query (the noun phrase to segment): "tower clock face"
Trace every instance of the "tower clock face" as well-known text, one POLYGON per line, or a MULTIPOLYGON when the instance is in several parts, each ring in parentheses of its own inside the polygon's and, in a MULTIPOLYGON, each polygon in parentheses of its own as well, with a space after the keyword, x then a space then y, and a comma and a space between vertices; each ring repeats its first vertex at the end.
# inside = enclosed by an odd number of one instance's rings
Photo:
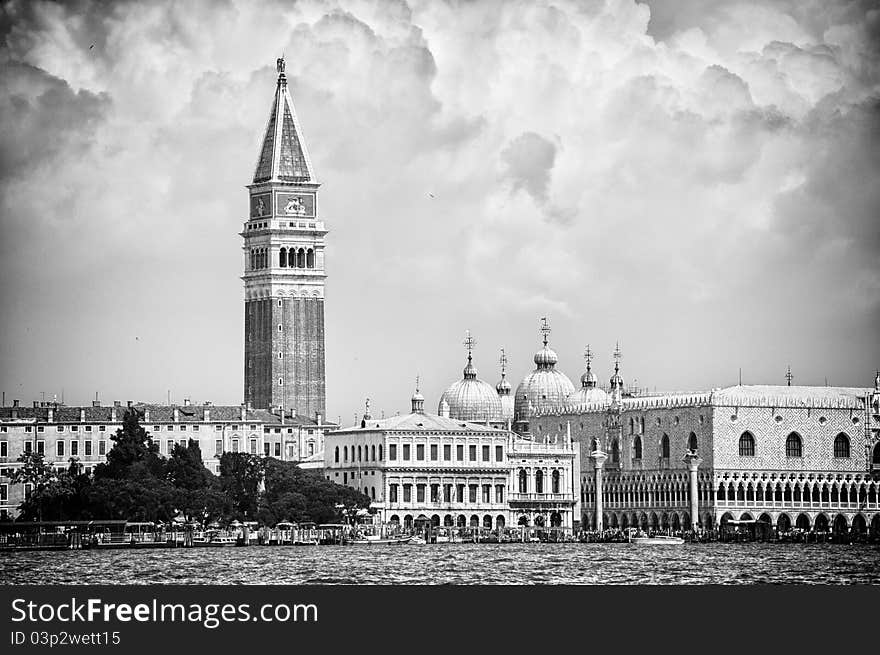
POLYGON ((302 193, 277 193, 277 206, 276 215, 284 217, 304 217, 315 218, 315 198, 314 194, 302 193))
POLYGON ((271 198, 271 194, 265 193, 251 196, 250 217, 253 218, 268 217, 272 215, 271 198))

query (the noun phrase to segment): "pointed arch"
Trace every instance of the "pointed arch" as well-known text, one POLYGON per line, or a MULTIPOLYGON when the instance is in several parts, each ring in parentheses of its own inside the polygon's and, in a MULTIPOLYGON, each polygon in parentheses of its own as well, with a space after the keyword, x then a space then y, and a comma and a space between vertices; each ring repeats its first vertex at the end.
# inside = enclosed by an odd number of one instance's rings
POLYGON ((633 443, 633 459, 637 460, 641 460, 642 456, 642 441, 640 436, 635 436, 633 443))
POLYGON ((755 439, 750 431, 744 431, 740 437, 739 442, 739 455, 749 457, 755 456, 755 439))
POLYGON ((306 253, 306 268, 313 269, 315 268, 315 253, 313 249, 309 248, 306 253))
POLYGON ((285 247, 281 247, 279 251, 279 266, 283 268, 287 266, 287 250, 285 247))
MULTIPOLYGON (((849 436, 842 432, 835 437, 834 446, 834 458, 850 458, 850 443, 849 436)), ((876 451, 875 456, 876 458, 876 451)))

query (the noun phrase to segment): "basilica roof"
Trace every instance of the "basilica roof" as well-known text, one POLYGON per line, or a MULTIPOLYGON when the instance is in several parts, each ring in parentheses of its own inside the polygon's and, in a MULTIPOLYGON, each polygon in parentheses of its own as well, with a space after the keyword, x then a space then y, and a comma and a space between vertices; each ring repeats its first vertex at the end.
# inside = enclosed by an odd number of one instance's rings
POLYGON ((504 421, 501 400, 497 390, 488 383, 477 378, 477 372, 472 362, 472 355, 469 351, 466 367, 463 372, 463 378, 452 384, 441 396, 438 408, 442 408, 444 401, 448 406, 449 417, 460 421, 489 422, 504 421))
POLYGON ((288 87, 284 71, 285 65, 283 59, 279 59, 276 66, 279 74, 274 99, 253 180, 254 183, 268 182, 309 183, 317 184, 307 148, 302 136, 302 132, 288 87))
POLYGON ((523 379, 517 387, 514 400, 514 418, 519 421, 528 420, 530 413, 559 405, 575 391, 574 387, 569 378, 563 373, 554 369, 558 359, 556 353, 548 345, 549 328, 545 320, 542 329, 544 334, 543 343, 543 348, 536 353, 534 357, 536 368, 523 379))

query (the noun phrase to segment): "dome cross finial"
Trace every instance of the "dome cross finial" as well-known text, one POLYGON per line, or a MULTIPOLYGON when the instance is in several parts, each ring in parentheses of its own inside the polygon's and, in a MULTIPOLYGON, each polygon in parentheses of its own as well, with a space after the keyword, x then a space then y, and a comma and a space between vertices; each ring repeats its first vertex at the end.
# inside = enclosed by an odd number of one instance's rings
POLYGON ((501 375, 503 379, 505 375, 506 371, 507 358, 504 347, 501 347, 500 352, 501 350, 501 356, 500 354, 499 362, 501 366, 501 375))
POLYGON ((540 330, 543 335, 543 345, 546 347, 548 344, 548 339, 551 329, 547 317, 541 317, 542 324, 540 330))
POLYGON ((591 349, 588 343, 584 352, 584 358, 586 362, 586 369, 588 372, 591 371, 591 364, 593 356, 591 349))
POLYGON ((462 344, 467 348, 469 362, 472 358, 472 352, 473 348, 476 344, 476 340, 472 337, 470 331, 466 329, 466 337, 462 344))
POLYGON ((790 365, 788 365, 787 372, 785 376, 787 382, 787 386, 791 386, 791 385, 793 378, 793 374, 792 374, 790 365))
POLYGON ((279 74, 283 74, 285 71, 285 62, 283 54, 282 53, 282 57, 278 58, 276 61, 276 69, 279 74))
POLYGON ((621 349, 617 341, 615 350, 613 355, 615 362, 615 372, 619 372, 619 364, 622 357, 621 349))
POLYGON ((417 373, 415 384, 415 389, 416 393, 419 393, 420 389, 419 390, 420 382, 420 377, 417 373))

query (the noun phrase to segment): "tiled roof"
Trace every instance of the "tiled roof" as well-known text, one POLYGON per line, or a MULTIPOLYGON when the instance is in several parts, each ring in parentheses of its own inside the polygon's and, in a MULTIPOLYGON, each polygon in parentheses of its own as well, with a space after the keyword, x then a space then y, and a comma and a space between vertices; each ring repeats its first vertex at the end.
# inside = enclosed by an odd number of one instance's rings
POLYGON ((864 388, 772 385, 738 385, 713 391, 712 396, 712 404, 724 406, 734 404, 768 407, 833 407, 860 408, 863 400, 872 390, 864 388))
MULTIPOLYGON (((246 409, 242 418, 242 406, 208 405, 161 405, 138 403, 133 405, 141 414, 143 423, 147 422, 145 414, 149 410, 149 423, 174 423, 174 409, 178 409, 178 423, 205 423, 205 412, 208 412, 208 422, 251 422, 272 425, 282 425, 281 417, 266 409, 246 409)), ((86 423, 111 423, 113 406, 52 406, 54 423, 79 423, 83 417, 86 423)), ((15 408, 6 406, 0 408, 0 420, 10 421, 14 411, 19 420, 37 420, 41 422, 48 421, 50 406, 31 407, 27 406, 15 408)), ((283 424, 290 426, 318 426, 316 420, 306 416, 285 417, 283 424)), ((116 422, 121 422, 128 408, 127 404, 116 407, 116 422)))
POLYGON ((436 415, 424 413, 412 413, 405 415, 392 417, 384 419, 371 419, 365 422, 365 427, 355 426, 343 429, 347 431, 357 430, 408 431, 457 431, 504 433, 505 432, 482 424, 462 421, 436 415))

